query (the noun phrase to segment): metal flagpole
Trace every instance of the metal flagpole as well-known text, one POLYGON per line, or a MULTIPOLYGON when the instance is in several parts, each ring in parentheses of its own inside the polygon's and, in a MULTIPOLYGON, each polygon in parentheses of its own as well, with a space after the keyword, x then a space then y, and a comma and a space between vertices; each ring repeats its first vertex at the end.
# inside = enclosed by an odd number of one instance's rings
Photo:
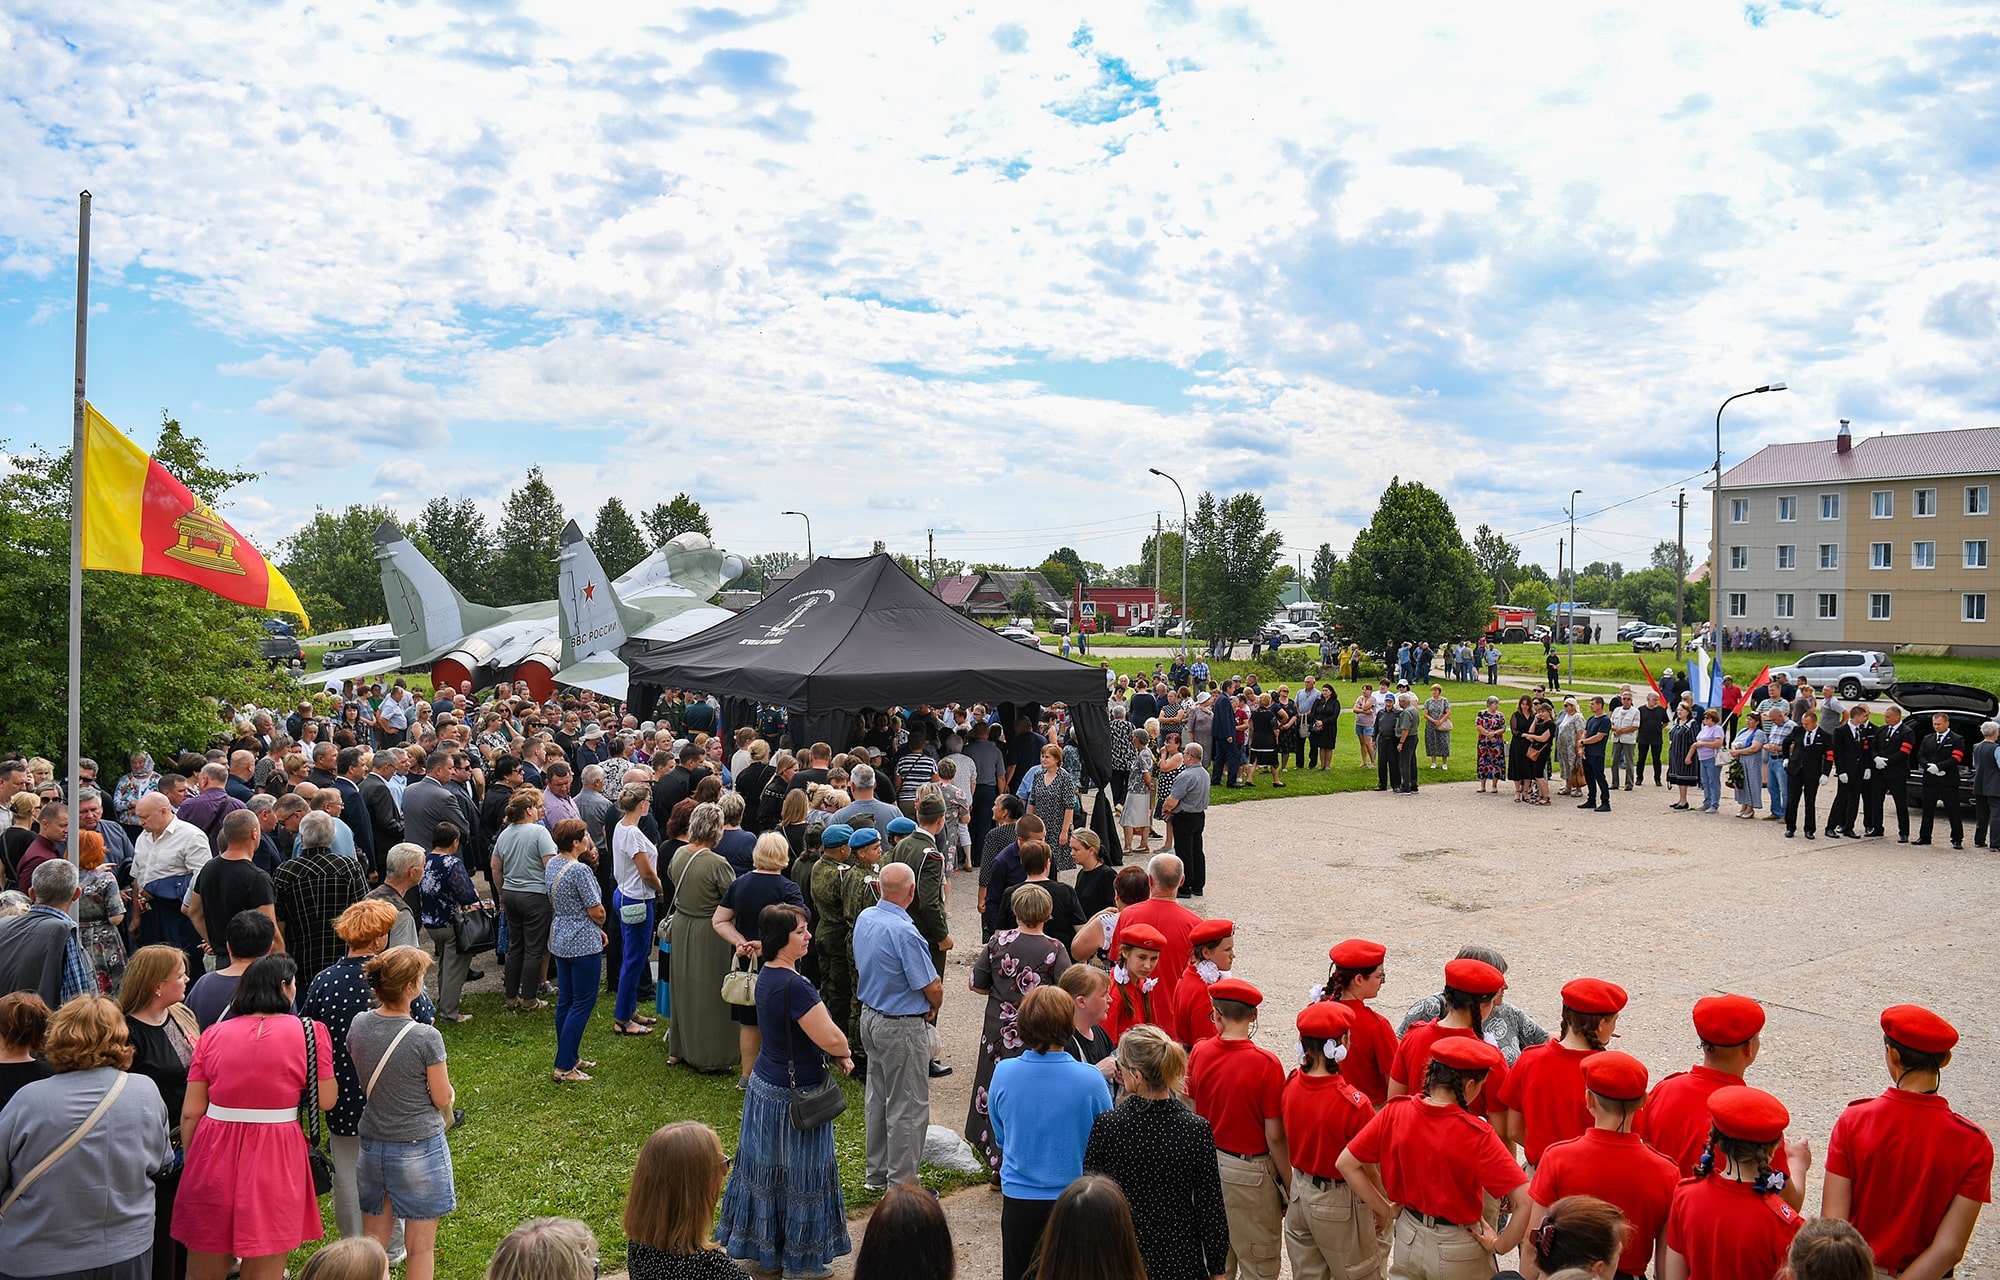
MULTIPOLYGON (((82 582, 84 465, 85 451, 87 319, 88 309, 90 193, 86 190, 79 194, 79 218, 71 486, 72 529, 69 589, 67 717, 67 789, 72 834, 81 829, 76 818, 80 797, 80 734, 82 655, 82 582)), ((66 841, 66 857, 73 865, 78 863, 80 842, 73 838, 66 841)), ((67 907, 74 916, 77 906, 73 903, 67 907)))

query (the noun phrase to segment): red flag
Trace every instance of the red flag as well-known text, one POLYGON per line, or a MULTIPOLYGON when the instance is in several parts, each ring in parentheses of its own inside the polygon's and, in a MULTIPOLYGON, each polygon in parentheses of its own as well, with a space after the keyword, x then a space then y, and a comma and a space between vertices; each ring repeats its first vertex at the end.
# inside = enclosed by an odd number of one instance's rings
POLYGON ((1732 688, 1726 697, 1724 709, 1726 713, 1733 713, 1746 702, 1751 691, 1769 684, 1770 668, 1767 664, 1748 688, 1732 688))
POLYGON ((1651 674, 1642 656, 1638 660, 1649 684, 1664 706, 1667 701, 1656 680, 1651 674))

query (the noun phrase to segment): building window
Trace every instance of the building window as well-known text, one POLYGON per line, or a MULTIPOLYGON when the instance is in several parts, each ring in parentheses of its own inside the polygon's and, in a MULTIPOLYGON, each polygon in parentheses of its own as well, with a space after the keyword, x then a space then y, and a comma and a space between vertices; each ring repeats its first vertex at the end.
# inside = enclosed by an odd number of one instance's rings
POLYGON ((1965 490, 1965 514, 1970 515, 1989 515, 1989 487, 1983 486, 1967 486, 1965 490))
POLYGON ((1835 543, 1819 544, 1819 568, 1824 569, 1834 569, 1839 567, 1839 544, 1835 543))
POLYGON ((1840 518, 1840 496, 1836 494, 1820 494, 1819 498, 1820 518, 1824 520, 1834 520, 1840 518))
POLYGON ((1892 568, 1892 544, 1888 542, 1876 542, 1871 544, 1871 569, 1884 570, 1892 568))
POLYGON ((1775 597, 1774 617, 1781 619, 1791 619, 1795 617, 1795 595, 1791 593, 1778 593, 1775 597))
POLYGON ((1874 491, 1871 496, 1871 517, 1877 519, 1892 518, 1894 509, 1893 491, 1874 491))
POLYGON ((1967 569, 1984 569, 1988 567, 1988 544, 1986 540, 1966 540, 1963 545, 1963 567, 1967 569))
POLYGON ((1781 570, 1791 570, 1796 568, 1796 545, 1779 545, 1777 549, 1777 556, 1776 567, 1781 570))
POLYGON ((1912 543, 1912 568, 1920 570, 1929 570, 1936 568, 1936 544, 1932 540, 1912 543))
POLYGON ((1746 570, 1748 566, 1748 548, 1743 546, 1731 546, 1730 551, 1730 570, 1746 570))
POLYGON ((1748 499, 1731 499, 1731 523, 1746 523, 1748 518, 1749 504, 1748 499))
POLYGON ((1918 517, 1934 517, 1937 513, 1937 490, 1933 488, 1923 489, 1914 490, 1914 515, 1918 517))
POLYGON ((1729 593, 1727 597, 1727 606, 1728 616, 1735 618, 1743 618, 1747 616, 1747 593, 1729 593))
POLYGON ((1797 498, 1792 496, 1783 496, 1778 499, 1778 520, 1782 522, 1797 521, 1797 498))
POLYGON ((1822 620, 1831 620, 1838 618, 1838 606, 1839 596, 1835 593, 1819 593, 1817 599, 1817 617, 1822 620))
POLYGON ((1884 592, 1869 594, 1869 620, 1874 621, 1885 621, 1891 618, 1891 594, 1884 592))
POLYGON ((1964 593, 1962 597, 1962 621, 1970 623, 1982 623, 1987 620, 1986 603, 1987 598, 1985 593, 1964 593))

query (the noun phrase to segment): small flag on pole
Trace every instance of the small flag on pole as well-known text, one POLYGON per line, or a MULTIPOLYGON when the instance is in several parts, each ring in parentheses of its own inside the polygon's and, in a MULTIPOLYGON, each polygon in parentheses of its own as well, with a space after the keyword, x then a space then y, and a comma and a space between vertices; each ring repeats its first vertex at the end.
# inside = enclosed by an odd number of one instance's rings
POLYGON ((305 620, 307 616, 289 582, 239 533, 94 409, 86 404, 82 517, 83 567, 137 575, 175 578, 253 608, 290 612, 305 620))
POLYGON ((1718 656, 1697 645, 1693 651, 1693 661, 1689 664, 1688 677, 1692 696, 1696 705, 1705 708, 1721 709, 1723 674, 1718 656))

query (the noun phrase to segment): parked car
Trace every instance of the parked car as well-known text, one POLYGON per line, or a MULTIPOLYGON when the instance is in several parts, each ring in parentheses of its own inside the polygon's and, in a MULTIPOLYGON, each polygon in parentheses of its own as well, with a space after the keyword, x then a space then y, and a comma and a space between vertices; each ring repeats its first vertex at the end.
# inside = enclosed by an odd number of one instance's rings
POLYGON ((1032 647, 1039 648, 1039 639, 1036 633, 1029 629, 1017 626, 1010 625, 998 628, 996 633, 1005 638, 1032 647))
POLYGON ((1648 626, 1628 636, 1634 652, 1658 652, 1674 648, 1677 638, 1675 628, 1660 626, 1648 626))
MULTIPOLYGON (((1971 749, 1982 741, 1980 726, 1986 721, 2000 718, 2000 697, 1977 687, 1941 682, 1913 681, 1894 683, 1884 690, 1884 696, 1903 708, 1908 718, 1916 723, 1920 732, 1932 732, 1932 716, 1941 711, 1950 716, 1952 729, 1964 739, 1968 753, 1959 773, 1960 803, 1968 806, 1973 803, 1971 749)), ((1919 769, 1911 769, 1907 786, 1912 803, 1920 801, 1924 773, 1919 769)))
POLYGON ((1880 651, 1828 650, 1809 653, 1794 662, 1771 669, 1772 677, 1787 677, 1795 682, 1808 683, 1817 689, 1832 684, 1842 698, 1855 699, 1865 694, 1884 693, 1897 682, 1892 658, 1880 651))
POLYGON ((1126 629, 1125 635, 1137 637, 1157 637, 1168 631, 1173 624, 1170 619, 1156 618, 1134 623, 1126 629))
POLYGON ((1285 643, 1317 643, 1321 634, 1317 628, 1289 621, 1275 621, 1267 625, 1263 634, 1266 640, 1275 636, 1285 643))
POLYGON ((330 650, 323 655, 322 661, 323 669, 331 670, 344 666, 401 656, 399 642, 394 636, 361 642, 345 648, 330 650))
POLYGON ((259 642, 260 654, 272 668, 303 660, 303 649, 290 623, 283 619, 265 619, 261 625, 265 635, 259 642))
POLYGON ((1650 625, 1639 622, 1632 622, 1620 627, 1616 633, 1616 639, 1621 642, 1630 640, 1643 631, 1651 629, 1650 625))

